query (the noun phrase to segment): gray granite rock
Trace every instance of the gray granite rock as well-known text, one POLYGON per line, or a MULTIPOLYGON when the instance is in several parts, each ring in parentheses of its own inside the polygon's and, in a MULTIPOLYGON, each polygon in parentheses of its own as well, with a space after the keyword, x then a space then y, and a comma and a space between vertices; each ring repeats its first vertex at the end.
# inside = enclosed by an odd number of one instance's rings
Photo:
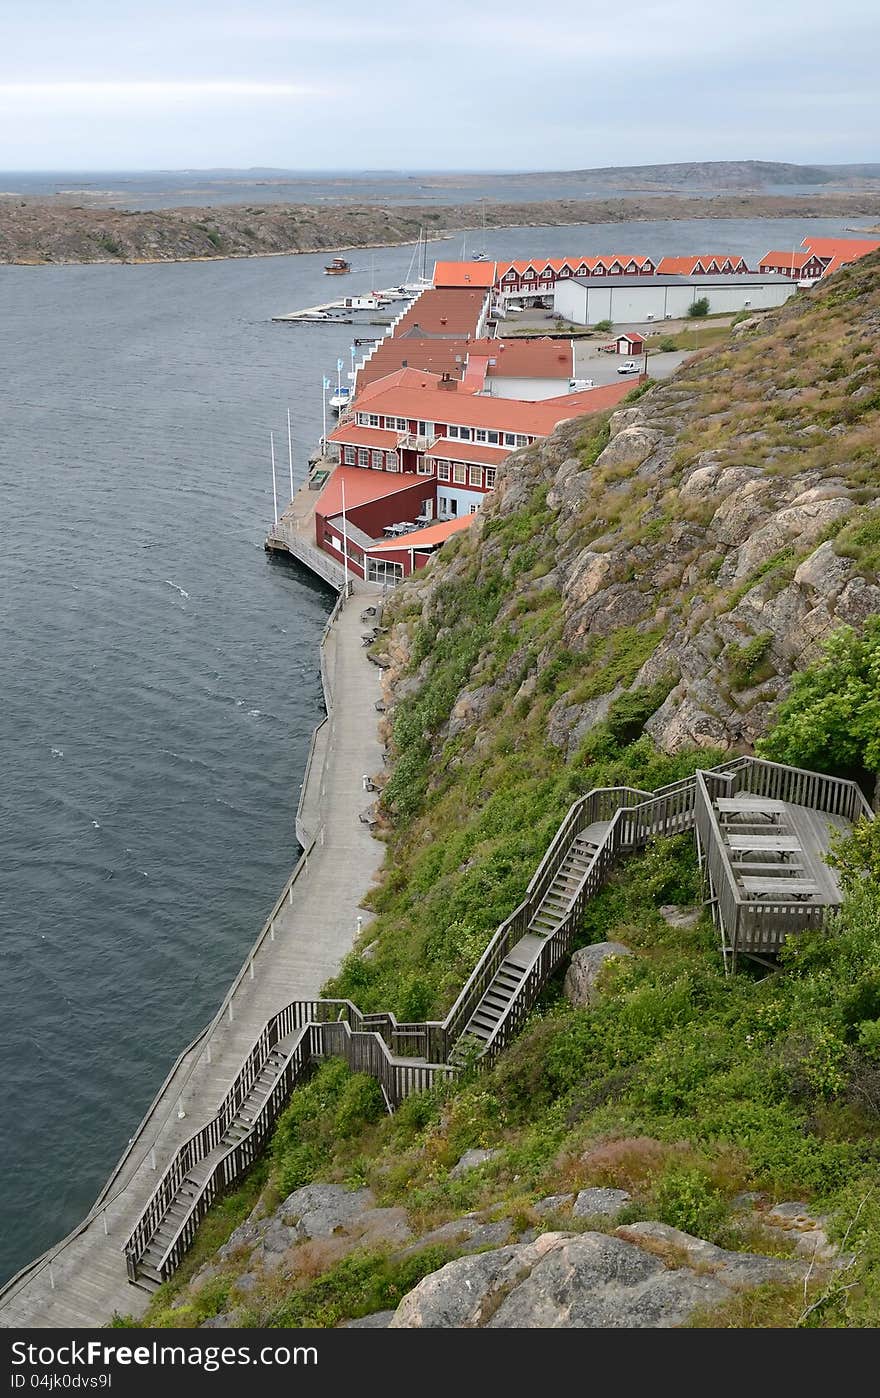
POLYGON ((457 1179, 464 1175, 468 1171, 486 1163, 502 1153, 498 1150, 479 1148, 474 1148, 464 1152, 456 1164, 450 1171, 450 1178, 457 1179))
POLYGON ((676 1260, 685 1257, 689 1266, 694 1266, 711 1273, 734 1291, 770 1282, 803 1280, 807 1267, 801 1260, 773 1258, 758 1254, 742 1253, 726 1250, 660 1222, 651 1221, 622 1225, 614 1231, 617 1236, 627 1241, 655 1247, 660 1255, 666 1254, 676 1260))
POLYGON ((567 1209, 573 1202, 576 1196, 572 1193, 550 1195, 537 1202, 533 1207, 533 1212, 541 1216, 567 1209))
POLYGON ((342 1323, 338 1328, 387 1328, 395 1312, 391 1310, 385 1310, 351 1320, 342 1323))
POLYGON ((572 1210, 573 1215, 578 1217, 615 1218, 631 1200, 631 1194, 626 1190, 614 1188, 592 1187, 580 1191, 575 1200, 572 1210))
POLYGON ((701 916, 701 908, 687 908, 676 905, 662 905, 658 910, 669 926, 680 929, 689 930, 696 926, 701 916))
POLYGON ((596 982, 606 962, 610 959, 628 956, 632 954, 629 948, 618 942, 606 941, 583 948, 574 953, 566 973, 563 990, 567 1000, 576 1008, 588 1008, 597 1002, 598 995, 596 982))
POLYGON ((298 1239, 330 1236, 375 1206, 375 1197, 369 1189, 349 1191, 338 1185, 311 1184, 293 1191, 278 1207, 275 1217, 288 1227, 295 1228, 298 1239))

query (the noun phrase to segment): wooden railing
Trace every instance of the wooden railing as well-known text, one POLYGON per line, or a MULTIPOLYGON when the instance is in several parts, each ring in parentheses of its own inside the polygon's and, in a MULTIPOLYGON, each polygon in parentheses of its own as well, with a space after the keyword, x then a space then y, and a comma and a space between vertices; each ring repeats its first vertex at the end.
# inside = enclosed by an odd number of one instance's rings
POLYGON ((595 789, 572 804, 530 882, 523 900, 497 930, 444 1021, 400 1023, 392 1013, 363 1014, 350 1000, 294 1001, 271 1019, 253 1047, 215 1117, 177 1150, 125 1246, 129 1276, 135 1278, 137 1265, 192 1167, 216 1150, 277 1043, 293 1034, 296 1039, 248 1132, 216 1162, 162 1258, 159 1273, 170 1276, 191 1241, 198 1223, 219 1193, 241 1176, 257 1155, 291 1090, 317 1059, 341 1055, 354 1071, 371 1074, 380 1084, 388 1108, 458 1073, 447 1059, 505 958, 525 933, 579 832, 599 821, 610 822, 577 889, 567 915, 543 945, 479 1055, 478 1066, 490 1065, 521 1028, 547 979, 571 950, 588 900, 602 887, 619 857, 645 846, 654 838, 696 830, 717 903, 716 913, 743 952, 778 932, 778 939, 823 919, 825 907, 800 903, 764 907, 741 897, 724 853, 720 827, 712 803, 718 795, 745 791, 810 807, 851 820, 872 812, 855 783, 744 756, 648 793, 629 787, 595 789))

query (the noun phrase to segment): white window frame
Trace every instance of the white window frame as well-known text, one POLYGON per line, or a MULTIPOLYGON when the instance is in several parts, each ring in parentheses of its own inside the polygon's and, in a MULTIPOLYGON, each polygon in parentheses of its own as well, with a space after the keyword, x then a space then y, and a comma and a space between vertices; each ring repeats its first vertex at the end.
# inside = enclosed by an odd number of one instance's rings
POLYGON ((351 445, 345 445, 343 448, 344 460, 344 464, 355 465, 356 463, 356 448, 351 445))
POLYGON ((467 486, 467 469, 464 463, 457 462, 453 464, 453 484, 467 486))
POLYGON ((368 416, 370 428, 378 428, 380 423, 379 415, 375 413, 370 413, 368 416))
POLYGON ((380 470, 384 469, 384 450, 374 448, 371 452, 371 465, 372 469, 380 470))
POLYGON ((361 447, 358 450, 358 465, 364 467, 369 467, 369 449, 361 447))
POLYGON ((440 460, 438 463, 438 476, 439 480, 447 482, 450 480, 450 462, 447 460, 440 460))
POLYGON ((428 476, 433 475, 433 462, 430 458, 420 455, 417 459, 417 474, 424 476, 428 476))
POLYGON ((524 434, 516 434, 516 447, 523 447, 528 445, 528 436, 524 434))
POLYGON ((483 472, 482 467, 471 464, 469 467, 469 486, 476 487, 482 488, 483 482, 483 472))
POLYGON ((399 471, 399 460, 397 452, 388 450, 385 454, 385 460, 386 470, 393 472, 399 471))
POLYGON ((487 467, 485 471, 485 487, 492 490, 495 486, 497 473, 497 467, 487 467))
POLYGON ((475 441, 478 443, 487 443, 488 439, 488 434, 486 429, 477 428, 475 431, 475 441))

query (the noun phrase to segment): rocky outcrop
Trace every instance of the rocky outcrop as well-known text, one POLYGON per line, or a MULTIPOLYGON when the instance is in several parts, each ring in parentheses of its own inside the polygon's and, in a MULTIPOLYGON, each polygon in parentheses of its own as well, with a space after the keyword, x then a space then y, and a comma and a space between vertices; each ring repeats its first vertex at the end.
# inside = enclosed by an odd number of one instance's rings
POLYGON ((684 1325, 699 1310, 716 1307, 738 1292, 766 1283, 801 1281, 809 1268, 805 1261, 730 1252, 662 1224, 642 1223, 620 1226, 613 1234, 548 1232, 531 1241, 456 1260, 425 1278, 402 1300, 388 1328, 668 1328, 684 1325))
POLYGON ((606 941, 582 948, 573 953, 565 976, 563 991, 566 999, 576 1008, 588 1008, 595 1004, 599 995, 597 981, 606 964, 610 961, 632 955, 631 950, 622 943, 611 941, 606 941))

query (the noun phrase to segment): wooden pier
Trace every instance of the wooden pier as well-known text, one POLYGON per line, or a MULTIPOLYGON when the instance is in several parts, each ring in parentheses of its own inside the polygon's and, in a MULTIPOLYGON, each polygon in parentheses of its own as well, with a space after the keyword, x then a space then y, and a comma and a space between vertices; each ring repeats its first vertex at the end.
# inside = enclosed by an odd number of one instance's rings
POLYGON ((379 319, 365 319, 366 315, 414 298, 418 289, 395 287, 367 293, 357 293, 352 296, 343 296, 324 303, 271 317, 273 322, 284 323, 313 323, 356 324, 389 326, 392 316, 384 316, 379 319), (348 308, 345 300, 375 295, 383 304, 374 308, 348 308), (334 314, 334 312, 349 312, 348 316, 334 314))

